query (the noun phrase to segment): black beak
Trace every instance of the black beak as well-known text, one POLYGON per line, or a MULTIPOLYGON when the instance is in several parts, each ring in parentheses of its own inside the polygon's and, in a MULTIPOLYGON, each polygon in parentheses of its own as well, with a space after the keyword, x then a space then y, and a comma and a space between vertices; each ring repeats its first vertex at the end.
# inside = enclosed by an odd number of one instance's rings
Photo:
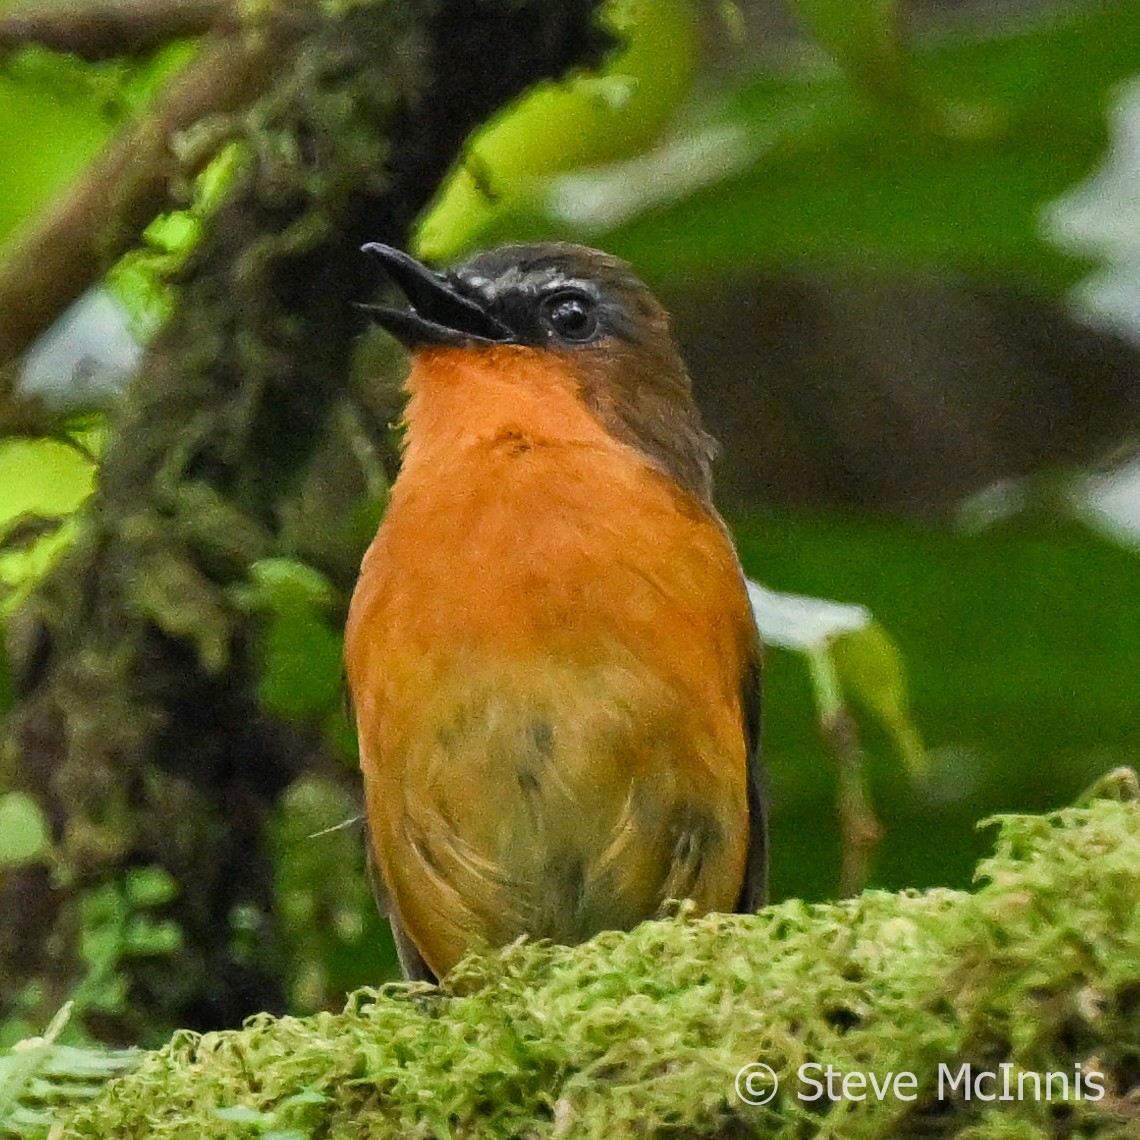
POLYGON ((459 292, 455 284, 446 277, 431 270, 405 252, 380 243, 367 243, 361 249, 380 257, 389 275, 404 293, 411 306, 407 309, 377 305, 361 305, 380 325, 410 349, 435 345, 464 345, 474 343, 504 343, 515 339, 512 330, 485 310, 480 304, 459 292))

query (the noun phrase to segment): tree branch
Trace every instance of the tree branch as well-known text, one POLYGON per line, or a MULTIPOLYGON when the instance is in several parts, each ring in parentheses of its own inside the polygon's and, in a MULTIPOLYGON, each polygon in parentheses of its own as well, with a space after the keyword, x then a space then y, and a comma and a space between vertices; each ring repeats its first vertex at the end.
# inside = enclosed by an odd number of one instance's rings
POLYGON ((124 0, 108 3, 89 3, 80 2, 24 5, 0 18, 0 53, 32 44, 74 54, 91 61, 149 50, 174 39, 194 36, 223 28, 233 29, 238 24, 237 5, 233 0, 124 0))
MULTIPOLYGON (((391 1137, 404 1135, 675 1138, 810 1137, 1080 1137, 1107 1139, 1134 1136, 1140 1115, 1136 998, 1140 988, 1140 923, 1136 922, 1140 819, 1136 802, 1108 798, 1045 816, 1001 817, 996 853, 979 865, 975 891, 873 892, 843 903, 807 905, 793 898, 753 916, 719 915, 644 923, 629 933, 608 932, 574 948, 521 942, 491 956, 467 958, 439 989, 422 985, 361 991, 341 1013, 310 1018, 255 1018, 238 1032, 179 1037, 161 1051, 136 1055, 136 1066, 97 1099, 73 1097, 63 1125, 52 1111, 68 1089, 49 1099, 28 1072, 21 1100, 73 1139, 125 1135, 141 1140, 183 1135, 224 1140, 236 1131, 218 1109, 244 1114, 266 1132, 391 1137), (762 1078, 763 1065, 780 1080, 778 1089, 762 1078)), ((120 1073, 133 1059, 96 1053, 84 1071, 120 1073)), ((40 1071, 48 1077, 50 1041, 27 1043, 41 1050, 40 1071)))
POLYGON ((209 39, 197 56, 156 99, 144 115, 113 140, 80 179, 8 252, 0 266, 0 364, 16 358, 73 301, 107 270, 111 263, 138 240, 142 230, 165 205, 169 180, 180 168, 173 144, 176 134, 210 115, 231 112, 249 102, 264 85, 271 67, 279 63, 283 45, 280 35, 266 34, 248 39, 234 34, 209 39))

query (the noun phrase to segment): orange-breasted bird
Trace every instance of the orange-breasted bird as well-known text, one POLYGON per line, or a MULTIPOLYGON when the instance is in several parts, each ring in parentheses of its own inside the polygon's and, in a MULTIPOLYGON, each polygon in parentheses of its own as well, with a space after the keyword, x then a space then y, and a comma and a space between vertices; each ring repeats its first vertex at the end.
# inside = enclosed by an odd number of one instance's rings
POLYGON ((369 307, 376 320, 412 352, 402 463, 377 535, 364 558, 346 626, 346 668, 358 729, 374 881, 407 977, 440 978, 470 949, 505 945, 521 935, 574 944, 604 929, 626 929, 659 913, 666 899, 690 898, 704 911, 754 911, 766 895, 766 826, 760 762, 760 645, 736 552, 710 497, 713 441, 703 428, 664 310, 626 264, 602 252, 569 244, 510 246, 487 252, 448 272, 434 272, 394 247, 369 244, 411 307, 369 307))

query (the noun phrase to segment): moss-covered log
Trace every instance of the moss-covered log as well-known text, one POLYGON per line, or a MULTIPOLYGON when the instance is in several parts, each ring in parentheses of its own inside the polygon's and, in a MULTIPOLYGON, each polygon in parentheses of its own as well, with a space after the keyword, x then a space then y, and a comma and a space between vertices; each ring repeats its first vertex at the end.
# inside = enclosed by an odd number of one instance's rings
POLYGON ((354 995, 344 1013, 303 1019, 256 1017, 240 1031, 178 1035, 78 1111, 52 1136, 158 1138, 272 1135, 283 1138, 422 1136, 427 1137, 820 1136, 865 1137, 935 1135, 981 1138, 1136 1135, 1140 1109, 1140 816, 1134 774, 1120 773, 1088 804, 1044 816, 1002 816, 995 855, 981 864, 977 892, 871 893, 838 905, 781 903, 754 917, 687 915, 601 936, 576 949, 523 944, 463 963, 441 989, 398 985, 354 995), (780 1075, 781 1088, 768 1104, 746 1104, 736 1090, 741 1067, 760 1061, 780 1075), (870 1073, 891 1089, 880 1101, 868 1083, 848 1085, 852 1096, 809 1100, 830 1064, 838 1073, 870 1073))

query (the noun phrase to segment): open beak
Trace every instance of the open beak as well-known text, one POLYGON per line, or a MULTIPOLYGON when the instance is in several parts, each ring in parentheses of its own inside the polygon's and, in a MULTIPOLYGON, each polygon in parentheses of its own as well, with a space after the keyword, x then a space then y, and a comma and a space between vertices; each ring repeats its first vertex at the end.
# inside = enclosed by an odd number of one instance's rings
POLYGON ((380 257, 388 274, 406 295, 410 308, 403 308, 379 305, 361 305, 380 325, 410 349, 436 345, 465 345, 475 343, 504 343, 514 339, 514 332, 476 302, 458 291, 456 285, 446 277, 431 270, 405 252, 381 243, 367 243, 361 249, 380 257))

